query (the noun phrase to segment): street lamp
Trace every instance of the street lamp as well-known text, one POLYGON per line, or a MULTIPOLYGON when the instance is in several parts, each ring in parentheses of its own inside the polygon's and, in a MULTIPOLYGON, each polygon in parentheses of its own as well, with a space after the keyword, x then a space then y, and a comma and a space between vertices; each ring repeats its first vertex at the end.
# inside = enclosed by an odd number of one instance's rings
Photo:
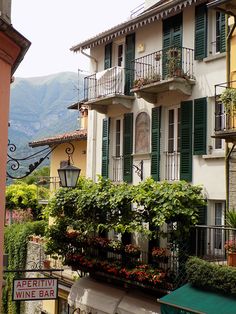
MULTIPOLYGON (((19 169, 21 162, 27 161, 33 158, 40 156, 40 159, 29 165, 28 169, 25 174, 19 176, 15 176, 7 171, 7 177, 13 179, 21 179, 26 177, 32 173, 45 159, 49 157, 53 150, 55 150, 58 145, 53 146, 45 148, 29 156, 22 158, 16 158, 8 153, 8 159, 7 164, 9 165, 11 170, 15 171, 19 169)), ((62 187, 68 187, 72 188, 76 187, 77 181, 79 177, 81 169, 78 168, 71 165, 71 158, 74 152, 75 148, 72 143, 68 143, 69 146, 64 150, 68 156, 67 165, 59 169, 58 170, 58 174, 60 179, 60 183, 62 187)), ((16 152, 16 146, 9 141, 8 146, 10 152, 16 152)))
POLYGON ((73 154, 75 149, 73 144, 69 142, 70 146, 71 147, 67 147, 65 151, 68 156, 68 158, 67 165, 59 169, 58 170, 59 177, 60 179, 60 183, 61 187, 66 187, 75 188, 80 174, 81 169, 78 168, 71 165, 71 157, 73 154))

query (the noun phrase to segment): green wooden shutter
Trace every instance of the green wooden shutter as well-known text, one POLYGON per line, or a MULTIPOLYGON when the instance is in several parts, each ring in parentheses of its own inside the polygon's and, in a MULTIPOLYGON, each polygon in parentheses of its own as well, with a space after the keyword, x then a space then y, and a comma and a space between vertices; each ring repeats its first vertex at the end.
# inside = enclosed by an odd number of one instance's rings
POLYGON ((151 150, 152 148, 151 155, 151 176, 152 176, 154 180, 159 181, 160 179, 160 136, 161 116, 161 107, 154 107, 156 108, 152 108, 152 135, 151 150))
POLYGON ((104 178, 108 178, 109 172, 108 173, 109 159, 109 118, 105 118, 103 119, 102 138, 102 169, 101 173, 104 178))
POLYGON ((104 65, 104 69, 107 69, 112 67, 112 43, 110 43, 106 45, 105 48, 105 54, 104 65))
POLYGON ((201 155, 206 154, 206 150, 207 122, 207 99, 205 98, 194 99, 194 155, 201 155))
POLYGON ((133 158, 132 154, 133 150, 133 113, 126 113, 128 114, 124 114, 124 122, 123 141, 123 153, 124 157, 123 162, 123 180, 129 183, 133 182, 132 181, 132 174, 133 158))
POLYGON ((181 180, 192 181, 192 101, 186 101, 181 103, 181 124, 180 128, 181 137, 180 158, 180 178, 181 180))
POLYGON ((221 53, 226 51, 226 20, 225 13, 224 15, 221 11, 220 16, 220 24, 221 22, 220 26, 221 30, 220 37, 220 51, 221 53))
POLYGON ((207 9, 205 4, 203 5, 197 6, 195 9, 195 59, 198 60, 202 60, 203 58, 207 56, 207 9))
POLYGON ((131 95, 130 90, 133 83, 134 77, 134 63, 132 62, 135 58, 135 33, 134 33, 126 36, 126 41, 125 60, 125 95, 131 95))

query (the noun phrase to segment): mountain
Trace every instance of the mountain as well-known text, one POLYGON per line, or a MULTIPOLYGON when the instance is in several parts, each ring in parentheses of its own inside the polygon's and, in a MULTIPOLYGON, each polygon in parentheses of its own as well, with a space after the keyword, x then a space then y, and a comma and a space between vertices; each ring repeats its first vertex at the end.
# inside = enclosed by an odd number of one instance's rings
MULTIPOLYGON (((11 85, 10 110, 10 116, 9 120, 10 124, 8 137, 11 143, 16 144, 16 151, 8 154, 17 158, 23 158, 34 153, 38 150, 29 147, 28 143, 37 139, 47 137, 74 130, 78 128, 78 111, 74 110, 68 110, 67 107, 80 99, 83 92, 83 79, 82 74, 78 81, 78 74, 73 72, 63 72, 42 77, 22 78, 17 78, 11 85)), ((31 159, 26 166, 21 166, 19 170, 14 173, 15 177, 21 175, 32 161, 31 159)))
POLYGON ((11 86, 10 111, 10 120, 9 137, 10 141, 21 147, 24 146, 28 146, 28 142, 39 139, 39 138, 51 136, 73 130, 78 128, 77 120, 78 112, 74 110, 68 110, 67 107, 74 102, 78 101, 79 94, 78 91, 82 94, 82 90, 83 82, 81 76, 78 88, 78 74, 73 72, 64 72, 41 77, 25 78, 16 78, 14 82, 11 86))

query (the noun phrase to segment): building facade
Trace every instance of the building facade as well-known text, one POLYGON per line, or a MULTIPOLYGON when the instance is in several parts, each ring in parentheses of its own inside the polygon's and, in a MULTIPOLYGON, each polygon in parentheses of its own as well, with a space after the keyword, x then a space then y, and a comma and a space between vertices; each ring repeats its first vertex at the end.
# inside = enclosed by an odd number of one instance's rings
POLYGON ((90 107, 88 121, 87 176, 96 180, 97 173, 118 183, 124 181, 135 184, 140 181, 140 171, 136 170, 142 168, 142 179, 152 176, 156 180, 161 181, 165 180, 172 181, 184 180, 202 185, 207 201, 207 207, 202 213, 200 224, 219 225, 224 224, 224 216, 226 195, 225 180, 225 140, 213 138, 219 118, 215 118, 215 113, 219 108, 215 101, 215 86, 226 79, 226 19, 224 14, 208 7, 208 1, 194 1, 147 1, 143 13, 71 48, 75 52, 89 51, 91 59, 91 75, 84 79, 84 104, 90 107))

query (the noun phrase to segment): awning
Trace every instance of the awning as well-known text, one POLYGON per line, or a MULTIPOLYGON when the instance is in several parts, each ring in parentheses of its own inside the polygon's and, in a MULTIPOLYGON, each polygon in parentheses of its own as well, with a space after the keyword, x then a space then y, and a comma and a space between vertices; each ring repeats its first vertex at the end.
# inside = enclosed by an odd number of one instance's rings
POLYGON ((160 305, 156 302, 152 301, 140 294, 141 295, 135 294, 131 294, 129 295, 125 295, 122 299, 118 306, 116 314, 160 314, 160 305))
POLYGON ((98 314, 115 314, 118 305, 121 299, 124 295, 126 291, 107 285, 101 284, 90 278, 84 277, 75 282, 71 288, 70 293, 68 297, 68 301, 69 305, 75 307, 73 308, 78 308, 85 311, 85 313, 98 314))
POLYGON ((220 313, 229 314, 236 313, 236 298, 208 291, 195 288, 189 284, 187 284, 182 287, 167 295, 158 300, 161 304, 161 314, 188 314, 192 313, 205 314, 213 314, 220 313))
POLYGON ((142 293, 127 292, 124 290, 113 286, 108 284, 98 282, 94 280, 89 277, 84 277, 75 282, 72 287, 70 293, 68 297, 68 301, 69 305, 75 308, 82 310, 84 314, 90 313, 93 314, 160 314, 160 306, 156 300, 157 299, 150 298, 142 293))

